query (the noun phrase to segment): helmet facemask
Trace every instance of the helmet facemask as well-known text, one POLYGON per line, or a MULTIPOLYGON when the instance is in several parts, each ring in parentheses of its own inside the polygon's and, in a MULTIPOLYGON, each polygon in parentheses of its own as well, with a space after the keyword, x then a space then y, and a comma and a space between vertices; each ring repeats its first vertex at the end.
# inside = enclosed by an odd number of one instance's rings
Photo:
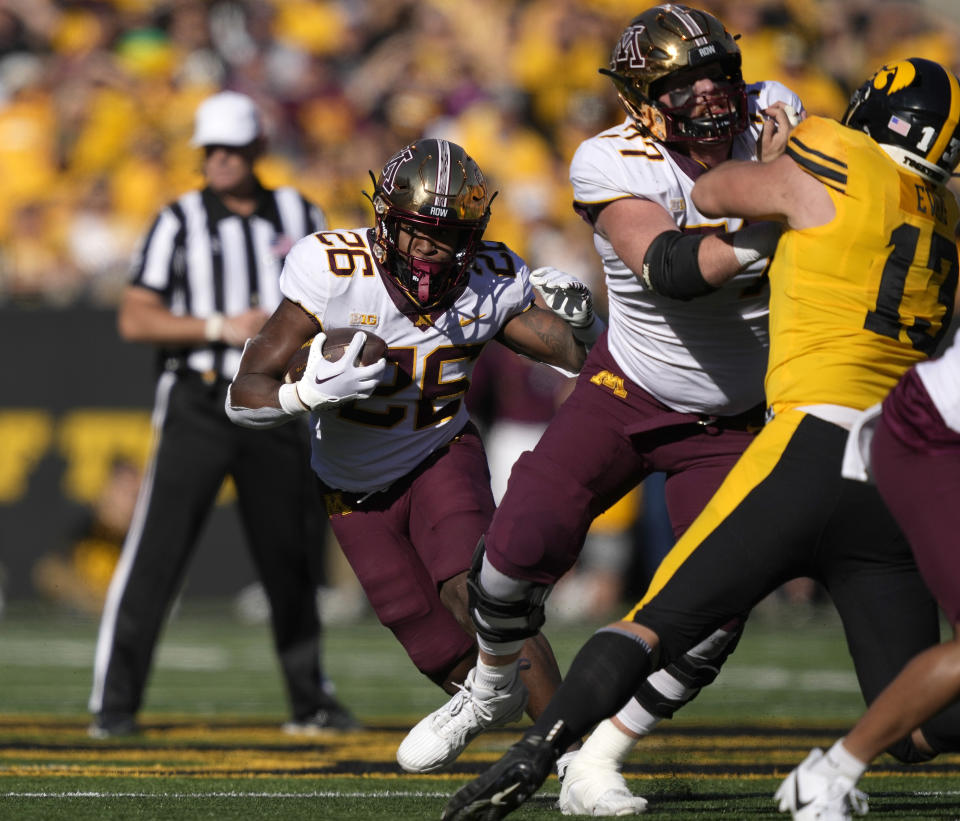
POLYGON ((375 209, 383 208, 385 214, 377 218, 378 245, 386 249, 383 265, 406 293, 422 308, 434 307, 463 282, 479 247, 486 224, 486 219, 467 223, 453 219, 432 218, 391 208, 380 197, 375 201, 375 209), (424 235, 438 244, 439 260, 416 256, 411 249, 416 237, 424 235), (443 252, 450 248, 450 257, 443 252))
POLYGON ((739 67, 739 59, 728 58, 722 61, 715 61, 698 68, 671 74, 649 85, 652 98, 649 104, 659 110, 665 123, 665 136, 660 139, 664 142, 677 142, 694 141, 707 143, 723 141, 744 131, 747 126, 747 109, 746 90, 739 67), (704 77, 711 78, 715 88, 707 94, 697 94, 693 87, 695 81, 704 77), (670 99, 663 103, 660 98, 666 94, 670 99))
POLYGON ((376 216, 375 255, 388 274, 421 309, 435 308, 463 283, 479 249, 490 214, 486 185, 479 167, 460 146, 441 139, 424 139, 407 146, 389 160, 376 180, 372 200, 376 216), (436 255, 416 256, 413 246, 418 237, 426 237, 435 246, 436 255))

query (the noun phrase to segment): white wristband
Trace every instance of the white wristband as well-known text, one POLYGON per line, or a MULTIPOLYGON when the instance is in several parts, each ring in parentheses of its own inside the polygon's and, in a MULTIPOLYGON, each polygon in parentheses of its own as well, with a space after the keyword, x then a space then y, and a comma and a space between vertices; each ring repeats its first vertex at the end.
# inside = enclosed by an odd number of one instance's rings
POLYGON ((604 321, 594 312, 590 325, 583 328, 571 327, 572 334, 577 341, 584 345, 588 352, 593 345, 606 328, 604 321))
POLYGON ((783 229, 782 224, 775 222, 757 222, 744 227, 732 234, 732 247, 737 260, 741 267, 748 265, 760 259, 772 256, 775 250, 783 229))
POLYGON ((225 316, 221 313, 213 313, 206 319, 204 329, 204 335, 206 340, 212 342, 217 342, 222 341, 223 332, 225 321, 225 316))
POLYGON ((309 409, 300 399, 297 390, 296 383, 285 383, 279 388, 278 395, 278 399, 280 406, 288 415, 297 416, 306 413, 309 409))

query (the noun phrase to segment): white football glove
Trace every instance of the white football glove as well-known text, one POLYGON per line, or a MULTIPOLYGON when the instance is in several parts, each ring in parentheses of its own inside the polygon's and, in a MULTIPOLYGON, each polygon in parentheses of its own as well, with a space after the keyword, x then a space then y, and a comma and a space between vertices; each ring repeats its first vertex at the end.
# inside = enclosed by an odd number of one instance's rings
POLYGON ((386 367, 386 359, 382 358, 371 365, 364 366, 355 364, 367 336, 358 330, 341 358, 334 362, 327 361, 322 354, 322 348, 327 336, 321 332, 314 337, 303 375, 296 384, 296 394, 302 404, 312 410, 336 406, 358 399, 368 398, 376 388, 386 367))
POLYGON ((530 275, 530 282, 541 296, 548 307, 570 325, 575 338, 589 349, 605 328, 604 322, 594 312, 591 292, 585 284, 575 277, 552 267, 547 266, 533 270, 530 275))

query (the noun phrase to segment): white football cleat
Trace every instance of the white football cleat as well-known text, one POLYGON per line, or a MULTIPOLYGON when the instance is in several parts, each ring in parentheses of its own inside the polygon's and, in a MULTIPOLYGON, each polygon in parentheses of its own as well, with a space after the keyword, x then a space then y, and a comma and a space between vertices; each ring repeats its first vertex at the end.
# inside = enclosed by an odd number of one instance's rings
POLYGON ((561 782, 559 808, 564 815, 578 815, 616 817, 640 814, 646 811, 648 804, 646 799, 632 794, 617 766, 612 760, 605 760, 578 754, 567 767, 561 782))
POLYGON ((868 810, 867 795, 856 789, 854 780, 839 773, 828 773, 814 766, 824 758, 822 749, 814 748, 803 762, 791 772, 773 795, 780 812, 790 812, 794 821, 850 821, 853 815, 866 815, 868 810))
POLYGON ((444 705, 423 719, 411 730, 398 748, 397 761, 405 771, 415 773, 429 773, 445 767, 456 759, 472 739, 482 731, 518 720, 522 717, 528 698, 527 688, 517 675, 510 686, 489 699, 479 699, 474 692, 475 669, 472 669, 455 695, 444 705))

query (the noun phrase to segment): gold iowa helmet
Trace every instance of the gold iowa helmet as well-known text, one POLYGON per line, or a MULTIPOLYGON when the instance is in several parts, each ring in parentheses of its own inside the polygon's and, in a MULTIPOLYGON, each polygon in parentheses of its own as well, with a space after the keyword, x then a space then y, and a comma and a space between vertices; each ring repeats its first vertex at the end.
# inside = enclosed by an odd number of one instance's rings
POLYGON ((375 180, 372 199, 376 217, 375 255, 386 271, 417 304, 424 308, 435 307, 462 282, 474 260, 490 216, 488 189, 480 168, 462 147, 445 139, 420 139, 403 148, 388 160, 375 180), (454 248, 451 259, 440 262, 413 256, 410 249, 412 238, 402 248, 399 239, 400 228, 440 236, 454 248))
POLYGON ((744 131, 747 126, 746 91, 741 71, 741 54, 735 39, 717 18, 706 12, 678 4, 664 4, 648 9, 630 21, 612 52, 609 68, 599 70, 612 79, 624 108, 645 134, 663 142, 719 142, 744 131), (705 76, 714 80, 716 91, 706 96, 693 94, 692 82, 705 76), (668 103, 660 100, 663 94, 670 94, 668 103))
POLYGON ((911 58, 885 65, 855 91, 841 121, 844 125, 866 132, 902 167, 938 184, 946 184, 960 160, 960 83, 955 75, 937 62, 920 58, 911 58))

